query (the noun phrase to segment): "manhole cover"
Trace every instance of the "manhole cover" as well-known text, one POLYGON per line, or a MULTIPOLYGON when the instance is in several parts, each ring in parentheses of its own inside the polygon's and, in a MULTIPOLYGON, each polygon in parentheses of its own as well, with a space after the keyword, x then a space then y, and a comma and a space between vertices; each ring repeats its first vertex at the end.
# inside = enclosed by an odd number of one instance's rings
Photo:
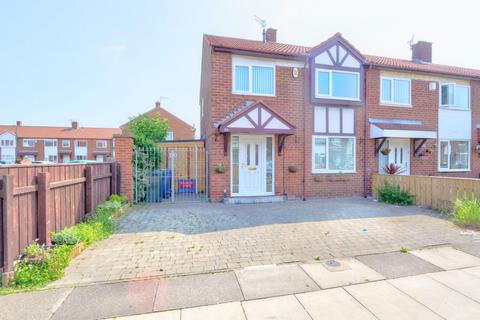
POLYGON ((349 270, 351 269, 348 263, 346 262, 340 262, 336 260, 332 259, 323 262, 323 266, 328 270, 331 272, 338 272, 342 271, 349 270))

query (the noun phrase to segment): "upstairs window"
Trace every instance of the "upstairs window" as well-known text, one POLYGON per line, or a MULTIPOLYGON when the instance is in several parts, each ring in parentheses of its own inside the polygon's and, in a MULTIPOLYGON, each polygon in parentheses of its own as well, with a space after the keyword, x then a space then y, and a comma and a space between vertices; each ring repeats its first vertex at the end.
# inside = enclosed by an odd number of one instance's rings
POLYGON ((57 145, 57 141, 55 140, 45 140, 44 142, 44 146, 47 147, 56 147, 57 145))
POLYGON ((14 145, 14 141, 12 140, 1 140, 0 142, 0 146, 5 147, 13 147, 14 145))
POLYGON ((359 73, 355 72, 337 71, 320 69, 316 69, 315 76, 315 97, 320 98, 342 99, 347 100, 359 100, 359 73))
POLYGON ((168 131, 170 132, 167 132, 166 140, 169 141, 175 140, 174 139, 174 133, 172 131, 168 131))
POLYGON ((441 107, 449 107, 465 109, 470 109, 470 87, 468 86, 453 84, 441 84, 440 103, 441 107))
POLYGON ((76 141, 76 147, 79 148, 86 148, 87 146, 87 141, 76 141))
POLYGON ((381 103, 384 104, 409 105, 411 105, 411 81, 408 79, 403 79, 391 78, 381 77, 381 103))
POLYGON ((71 147, 70 146, 70 140, 62 140, 62 147, 67 148, 71 147))
POLYGON ((107 147, 108 144, 106 140, 100 140, 96 141, 96 147, 99 148, 107 148, 107 147))
POLYGON ((36 141, 33 139, 24 139, 23 142, 23 147, 35 147, 36 141))
POLYGON ((275 96, 275 65, 258 65, 254 63, 238 63, 234 63, 233 92, 239 94, 247 94, 258 95, 275 96))

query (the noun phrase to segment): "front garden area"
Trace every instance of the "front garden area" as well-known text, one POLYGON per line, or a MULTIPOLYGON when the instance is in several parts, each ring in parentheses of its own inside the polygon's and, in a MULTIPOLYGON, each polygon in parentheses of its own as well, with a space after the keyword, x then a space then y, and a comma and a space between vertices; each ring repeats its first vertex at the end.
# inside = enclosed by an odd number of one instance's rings
POLYGON ((115 231, 115 221, 121 217, 125 212, 128 205, 128 200, 124 197, 116 195, 111 195, 108 201, 98 206, 95 212, 87 217, 84 221, 74 226, 65 229, 60 232, 52 234, 52 245, 40 245, 36 241, 25 249, 14 269, 14 275, 7 287, 0 287, 0 294, 6 294, 21 291, 25 291, 37 289, 43 287, 49 283, 62 277, 65 269, 73 258, 80 254, 83 250, 93 243, 107 238, 115 231))

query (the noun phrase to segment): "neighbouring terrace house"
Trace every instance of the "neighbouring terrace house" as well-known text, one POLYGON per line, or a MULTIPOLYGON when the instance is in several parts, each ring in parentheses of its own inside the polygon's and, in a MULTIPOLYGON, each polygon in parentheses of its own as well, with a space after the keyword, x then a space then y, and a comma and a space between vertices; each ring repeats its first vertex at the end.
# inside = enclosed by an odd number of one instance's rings
POLYGON ((385 171, 386 165, 393 164, 399 168, 399 175, 436 175, 478 178, 480 170, 478 127, 480 123, 480 70, 436 64, 432 63, 432 44, 424 41, 411 45, 412 58, 408 60, 368 55, 360 52, 339 33, 311 48, 276 42, 276 29, 266 30, 264 41, 258 41, 208 35, 204 35, 200 99, 201 117, 201 136, 205 141, 208 154, 209 196, 216 201, 224 199, 233 202, 253 196, 261 197, 252 200, 272 201, 287 198, 364 195, 370 193, 370 178, 372 173, 385 171), (216 169, 223 166, 226 172, 216 169))
POLYGON ((16 125, 0 125, 0 160, 8 164, 13 163, 18 159, 27 159, 33 161, 46 161, 56 163, 66 163, 75 160, 93 160, 99 162, 103 162, 110 158, 114 158, 114 135, 122 133, 121 129, 117 128, 92 128, 80 127, 77 121, 73 121, 71 127, 30 126, 22 125, 21 121, 17 121, 16 125))

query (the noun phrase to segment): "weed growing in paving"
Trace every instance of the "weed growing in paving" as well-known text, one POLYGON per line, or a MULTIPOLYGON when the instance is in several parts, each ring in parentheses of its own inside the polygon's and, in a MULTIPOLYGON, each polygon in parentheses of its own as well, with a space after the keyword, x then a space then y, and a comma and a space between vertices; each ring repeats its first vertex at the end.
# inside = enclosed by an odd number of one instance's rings
POLYGON ((401 247, 400 252, 403 253, 408 253, 408 248, 406 247, 401 247))

